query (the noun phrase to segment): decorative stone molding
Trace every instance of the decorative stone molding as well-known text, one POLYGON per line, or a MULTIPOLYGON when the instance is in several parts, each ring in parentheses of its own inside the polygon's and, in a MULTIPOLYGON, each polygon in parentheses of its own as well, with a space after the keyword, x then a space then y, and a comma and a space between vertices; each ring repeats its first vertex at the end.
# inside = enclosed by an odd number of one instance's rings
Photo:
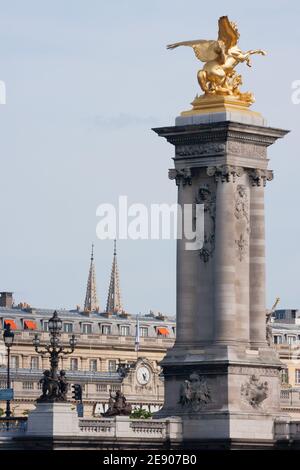
POLYGON ((241 387, 241 395, 245 400, 249 404, 254 408, 259 408, 264 400, 268 397, 268 382, 264 381, 265 382, 259 381, 259 377, 254 375, 250 376, 248 381, 244 383, 241 387))
POLYGON ((205 263, 208 262, 214 251, 215 247, 215 229, 216 207, 216 200, 215 195, 210 189, 208 185, 204 185, 199 188, 197 196, 195 200, 196 204, 204 204, 204 217, 206 213, 207 214, 204 226, 204 240, 203 245, 199 252, 199 256, 205 263))
POLYGON ((208 167, 207 170, 207 175, 210 176, 215 176, 215 179, 218 183, 218 181, 225 182, 231 182, 229 181, 235 182, 237 177, 241 176, 243 173, 243 168, 241 167, 229 165, 219 165, 221 166, 216 166, 208 167))
POLYGON ((223 154, 225 151, 225 143, 215 143, 211 142, 206 144, 183 145, 178 145, 176 148, 176 157, 189 157, 206 155, 223 154))
POLYGON ((259 367, 261 368, 256 367, 240 366, 229 366, 228 369, 228 373, 230 374, 243 375, 247 376, 252 375, 256 375, 270 377, 278 377, 279 373, 277 369, 273 368, 269 368, 259 367))
POLYGON ((184 408, 189 409, 196 412, 201 410, 204 406, 211 402, 211 392, 204 377, 200 376, 198 373, 194 372, 189 376, 189 379, 184 381, 185 382, 181 385, 180 394, 180 398, 178 403, 184 408))
POLYGON ((251 169, 248 172, 249 178, 252 185, 253 186, 259 186, 263 185, 264 186, 266 185, 266 181, 270 181, 274 179, 273 171, 271 170, 251 169))
POLYGON ((238 141, 229 141, 227 144, 227 152, 242 157, 248 157, 250 156, 255 158, 259 158, 263 159, 267 157, 267 149, 265 146, 252 144, 246 144, 242 142, 238 141))
POLYGON ((249 245, 247 236, 250 232, 249 213, 249 203, 246 186, 239 184, 237 187, 235 197, 235 207, 234 214, 237 221, 237 229, 240 233, 239 237, 235 241, 238 257, 241 262, 246 256, 248 245, 249 245))
POLYGON ((235 242, 237 250, 237 254, 240 261, 243 261, 245 257, 247 252, 248 244, 247 240, 245 239, 243 234, 241 234, 239 238, 240 239, 235 240, 235 242))
POLYGON ((249 202, 247 193, 247 189, 245 185, 238 185, 237 187, 235 199, 235 218, 240 221, 245 220, 247 224, 246 230, 249 232, 249 202))
POLYGON ((168 176, 170 180, 175 180, 177 186, 179 186, 181 182, 183 186, 192 184, 192 178, 191 169, 189 168, 185 168, 181 170, 177 169, 169 169, 169 171, 168 176))

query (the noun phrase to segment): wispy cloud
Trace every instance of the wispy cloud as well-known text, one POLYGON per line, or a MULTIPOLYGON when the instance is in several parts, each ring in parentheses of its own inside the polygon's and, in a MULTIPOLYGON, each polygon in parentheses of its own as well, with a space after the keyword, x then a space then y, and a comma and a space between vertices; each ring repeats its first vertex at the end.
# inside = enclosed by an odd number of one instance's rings
POLYGON ((98 128, 99 127, 109 130, 116 130, 128 127, 134 127, 147 125, 148 126, 156 125, 160 119, 158 117, 150 116, 140 116, 123 113, 118 114, 120 115, 114 116, 109 116, 97 115, 89 119, 89 124, 94 126, 98 128))

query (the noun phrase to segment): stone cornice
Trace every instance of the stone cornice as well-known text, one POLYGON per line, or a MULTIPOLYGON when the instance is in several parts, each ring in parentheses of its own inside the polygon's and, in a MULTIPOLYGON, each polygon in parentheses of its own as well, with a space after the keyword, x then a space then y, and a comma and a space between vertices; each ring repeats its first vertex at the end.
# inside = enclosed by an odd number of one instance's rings
POLYGON ((218 143, 233 141, 248 143, 267 147, 275 142, 279 138, 281 138, 289 132, 282 129, 245 124, 229 121, 224 121, 207 124, 201 124, 181 126, 177 126, 154 128, 152 130, 162 137, 166 138, 168 142, 176 146, 181 145, 189 145, 211 143, 211 142, 218 143))

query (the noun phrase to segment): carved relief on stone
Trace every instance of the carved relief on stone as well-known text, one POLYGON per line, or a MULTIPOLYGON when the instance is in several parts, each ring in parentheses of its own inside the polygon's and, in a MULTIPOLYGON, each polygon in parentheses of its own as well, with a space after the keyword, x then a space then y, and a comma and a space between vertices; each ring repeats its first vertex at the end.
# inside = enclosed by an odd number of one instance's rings
POLYGON ((203 245, 199 252, 199 256, 205 263, 208 262, 214 251, 215 245, 215 229, 216 207, 216 203, 215 194, 213 193, 208 185, 204 185, 199 188, 198 194, 195 200, 196 204, 204 204, 204 240, 203 245))
POLYGON ((227 149, 228 153, 234 154, 238 155, 242 157, 266 158, 267 154, 267 150, 264 146, 240 142, 238 141, 229 141, 227 144, 227 149))
POLYGON ((210 142, 212 143, 202 144, 181 145, 177 145, 176 150, 176 157, 183 157, 196 156, 216 154, 220 154, 225 152, 225 144, 223 143, 216 143, 210 142))
POLYGON ((245 239, 243 234, 240 235, 240 236, 235 242, 237 250, 237 254, 240 261, 243 261, 247 253, 248 243, 249 242, 245 239))
POLYGON ((208 176, 215 176, 215 179, 218 183, 218 181, 225 182, 231 182, 229 181, 235 182, 237 177, 241 176, 243 173, 243 168, 241 167, 229 165, 222 165, 218 166, 207 167, 207 172, 208 176))
POLYGON ((246 186, 242 185, 238 185, 237 187, 235 199, 235 216, 237 220, 242 221, 240 220, 245 220, 247 224, 246 230, 249 232, 249 203, 246 186))
POLYGON ((264 400, 268 397, 268 382, 264 381, 260 381, 256 375, 252 375, 247 382, 244 383, 241 387, 241 394, 245 401, 249 404, 254 408, 259 408, 264 400))
POLYGON ((266 185, 266 181, 270 181, 274 179, 273 171, 271 170, 251 169, 248 172, 249 178, 252 185, 253 186, 259 186, 263 185, 264 186, 266 185))
POLYGON ((242 261, 245 257, 249 243, 248 242, 248 235, 250 231, 249 216, 249 203, 246 186, 242 185, 237 185, 235 197, 235 208, 234 213, 237 220, 237 229, 239 233, 239 237, 235 241, 237 250, 237 254, 240 261, 242 261))
POLYGON ((278 377, 279 375, 278 369, 274 368, 262 368, 238 366, 229 366, 228 369, 228 373, 231 374, 243 375, 247 376, 252 375, 257 375, 271 377, 278 377))
POLYGON ((183 186, 192 184, 192 179, 191 168, 186 168, 182 169, 169 169, 168 176, 170 180, 175 180, 177 186, 179 186, 181 182, 183 186))
POLYGON ((184 408, 188 410, 196 412, 200 410, 206 405, 211 402, 211 392, 209 388, 205 379, 197 373, 193 372, 189 377, 189 379, 184 381, 185 382, 181 385, 180 392, 179 404, 184 408))

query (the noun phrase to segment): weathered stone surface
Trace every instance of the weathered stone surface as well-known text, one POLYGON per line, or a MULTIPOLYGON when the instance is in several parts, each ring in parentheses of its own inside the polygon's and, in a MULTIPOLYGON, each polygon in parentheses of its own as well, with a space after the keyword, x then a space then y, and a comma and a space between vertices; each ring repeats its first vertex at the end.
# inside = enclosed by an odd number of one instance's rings
POLYGON ((189 185, 178 185, 178 204, 204 203, 204 246, 196 252, 185 250, 186 239, 177 241, 177 338, 173 349, 169 350, 162 363, 165 379, 165 406, 157 416, 181 416, 183 420, 183 440, 214 438, 223 439, 273 439, 273 420, 280 415, 279 398, 280 386, 279 373, 281 365, 276 354, 266 341, 265 271, 264 232, 264 186, 273 176, 268 168, 267 147, 286 134, 283 130, 266 127, 253 115, 249 122, 221 121, 208 117, 202 122, 177 119, 177 126, 154 129, 159 135, 164 137, 175 146, 175 169, 179 169, 182 175, 189 174, 189 185))

